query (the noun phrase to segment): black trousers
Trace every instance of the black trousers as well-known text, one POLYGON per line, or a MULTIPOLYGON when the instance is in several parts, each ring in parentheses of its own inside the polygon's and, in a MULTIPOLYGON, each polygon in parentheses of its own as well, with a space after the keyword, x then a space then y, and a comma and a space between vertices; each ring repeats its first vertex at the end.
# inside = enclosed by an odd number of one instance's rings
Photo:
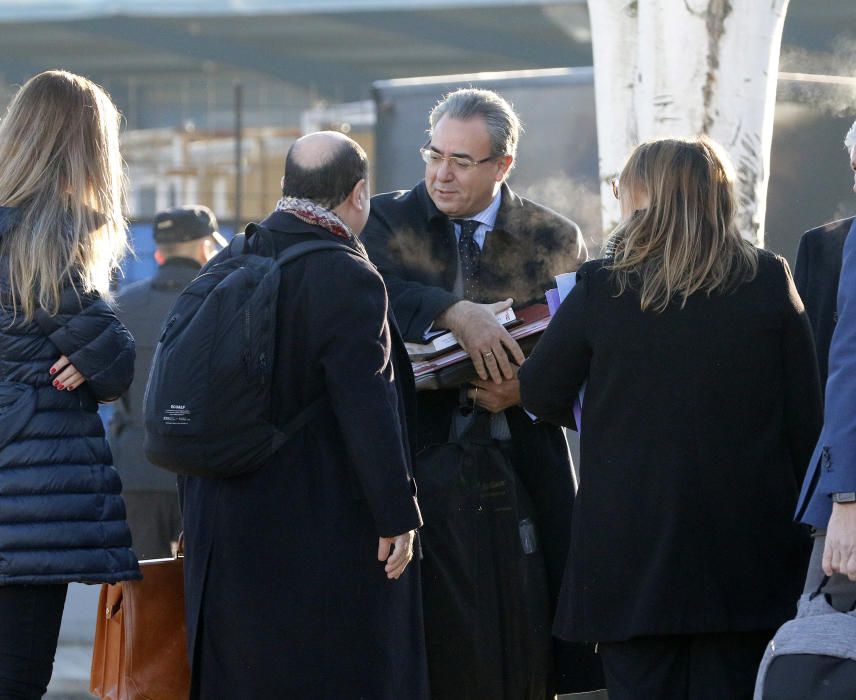
POLYGON ((621 642, 601 643, 599 647, 610 700, 751 700, 758 668, 767 643, 772 638, 774 630, 759 632, 743 632, 695 635, 671 635, 640 637, 621 642))
POLYGON ((67 589, 67 584, 26 586, 16 585, 0 586, 0 700, 37 700, 45 694, 51 676, 67 589))

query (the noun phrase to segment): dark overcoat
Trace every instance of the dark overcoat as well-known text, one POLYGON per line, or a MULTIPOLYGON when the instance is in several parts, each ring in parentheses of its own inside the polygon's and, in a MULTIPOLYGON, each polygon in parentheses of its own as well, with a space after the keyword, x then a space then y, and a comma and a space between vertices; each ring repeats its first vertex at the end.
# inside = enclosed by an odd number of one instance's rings
POLYGON ((842 257, 845 241, 854 221, 854 216, 809 230, 801 237, 794 268, 794 282, 804 304, 813 330, 822 389, 825 390, 828 371, 829 349, 837 318, 836 300, 842 264, 842 257))
MULTIPOLYGON (((134 340, 117 318, 111 306, 95 294, 85 294, 69 285, 62 290, 58 314, 40 322, 22 320, 21 312, 4 305, 0 310, 0 584, 45 584, 113 582, 140 577, 120 494, 121 483, 112 461, 97 408, 99 401, 113 400, 128 388, 134 372, 134 340), (73 392, 55 389, 48 369, 64 354, 87 380, 73 392)), ((17 221, 16 210, 0 206, 0 239, 17 221)), ((0 257, 0 297, 8 299, 10 285, 7 259, 0 257)))
POLYGON ((830 496, 835 493, 849 493, 856 490, 856 398, 856 304, 856 236, 852 227, 844 245, 836 305, 838 318, 829 349, 829 376, 825 398, 825 419, 821 433, 810 459, 796 515, 800 521, 822 530, 828 526, 833 506, 830 496))
MULTIPOLYGON (((361 239, 385 280, 396 319, 405 341, 422 342, 423 334, 441 312, 462 299, 453 292, 458 267, 456 238, 450 220, 432 203, 423 180, 414 189, 373 196, 370 217, 361 239)), ((544 301, 545 290, 555 286, 554 275, 576 270, 586 257, 585 243, 576 224, 552 211, 517 195, 506 184, 502 185, 501 202, 494 228, 487 235, 480 261, 480 301, 488 303, 513 297, 516 309, 544 301)), ((511 434, 515 469, 532 499, 544 556, 553 608, 556 602, 567 557, 574 489, 568 446, 560 428, 545 422, 534 422, 517 406, 505 411, 511 434)), ((458 390, 419 392, 417 450, 447 441, 452 417, 459 402, 458 390)), ((576 690, 573 680, 559 685, 576 690)), ((584 668, 575 671, 585 676, 584 668)), ((564 669, 572 675, 576 669, 564 669)))
POLYGON ((175 257, 165 261, 151 279, 141 280, 123 289, 117 300, 121 320, 136 339, 136 357, 135 378, 130 387, 115 404, 109 427, 109 437, 115 465, 121 476, 125 490, 171 493, 176 492, 176 479, 174 474, 154 466, 147 459, 143 450, 144 429, 143 412, 143 398, 155 348, 165 319, 182 290, 195 278, 201 267, 197 260, 175 257))
POLYGON ((542 416, 565 417, 584 381, 588 381, 581 417, 581 474, 574 515, 570 557, 554 632, 570 640, 618 641, 641 635, 700 634, 774 629, 793 614, 804 579, 809 548, 806 528, 792 522, 798 491, 821 424, 821 400, 810 327, 785 260, 760 250, 757 277, 728 295, 694 294, 683 309, 674 303, 661 313, 642 312, 638 293, 631 290, 619 295, 603 260, 586 263, 577 274, 577 282, 519 374, 524 407, 542 416))
MULTIPOLYGON (((389 581, 377 557, 378 537, 397 535, 421 525, 412 477, 405 415, 412 378, 400 338, 389 320, 383 280, 362 252, 319 251, 284 267, 277 309, 277 354, 274 372, 274 418, 283 425, 321 394, 329 397, 329 406, 258 471, 230 479, 181 478, 186 544, 186 606, 193 681, 192 698, 364 698, 368 700, 425 699, 428 695, 418 560, 413 560, 399 580, 389 581)), ((250 239, 260 254, 274 254, 303 239, 343 240, 285 213, 275 213, 262 223, 273 232, 250 239)))

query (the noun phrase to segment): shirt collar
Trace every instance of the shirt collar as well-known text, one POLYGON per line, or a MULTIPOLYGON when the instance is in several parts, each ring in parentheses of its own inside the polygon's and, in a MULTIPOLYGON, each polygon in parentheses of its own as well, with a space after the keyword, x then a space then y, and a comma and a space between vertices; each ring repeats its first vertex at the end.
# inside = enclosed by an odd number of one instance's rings
POLYGON ((489 229, 493 229, 494 227, 501 203, 501 189, 499 189, 488 206, 480 212, 471 217, 466 217, 475 220, 484 225, 489 229))

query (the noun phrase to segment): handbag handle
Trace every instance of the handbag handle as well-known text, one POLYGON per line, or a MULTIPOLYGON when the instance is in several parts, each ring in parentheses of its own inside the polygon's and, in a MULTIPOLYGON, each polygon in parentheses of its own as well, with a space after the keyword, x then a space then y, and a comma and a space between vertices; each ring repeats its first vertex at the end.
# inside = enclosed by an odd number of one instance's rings
POLYGON ((185 550, 185 540, 183 528, 179 533, 179 534, 175 543, 175 549, 173 553, 173 558, 183 558, 185 550))
POLYGON ((830 576, 824 575, 821 581, 816 590, 809 595, 809 600, 812 601, 818 597, 821 593, 823 588, 827 585, 830 579, 830 576))
MULTIPOLYGON (((825 574, 821 581, 816 590, 809 595, 809 600, 812 601, 818 597, 821 593, 823 588, 829 583, 831 577, 825 574)), ((846 612, 850 613, 856 610, 856 600, 849 606, 846 612)), ((831 601, 830 596, 826 596, 827 601, 831 606, 831 601)))

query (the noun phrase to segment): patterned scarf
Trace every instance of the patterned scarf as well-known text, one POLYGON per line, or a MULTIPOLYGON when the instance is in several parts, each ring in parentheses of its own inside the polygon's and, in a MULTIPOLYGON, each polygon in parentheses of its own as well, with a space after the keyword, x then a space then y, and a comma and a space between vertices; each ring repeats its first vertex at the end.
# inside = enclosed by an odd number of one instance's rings
POLYGON ((319 226, 327 230, 334 235, 347 241, 353 245, 359 245, 357 240, 350 228, 332 211, 323 207, 308 199, 293 197, 282 197, 278 202, 275 210, 290 214, 307 224, 319 226))

